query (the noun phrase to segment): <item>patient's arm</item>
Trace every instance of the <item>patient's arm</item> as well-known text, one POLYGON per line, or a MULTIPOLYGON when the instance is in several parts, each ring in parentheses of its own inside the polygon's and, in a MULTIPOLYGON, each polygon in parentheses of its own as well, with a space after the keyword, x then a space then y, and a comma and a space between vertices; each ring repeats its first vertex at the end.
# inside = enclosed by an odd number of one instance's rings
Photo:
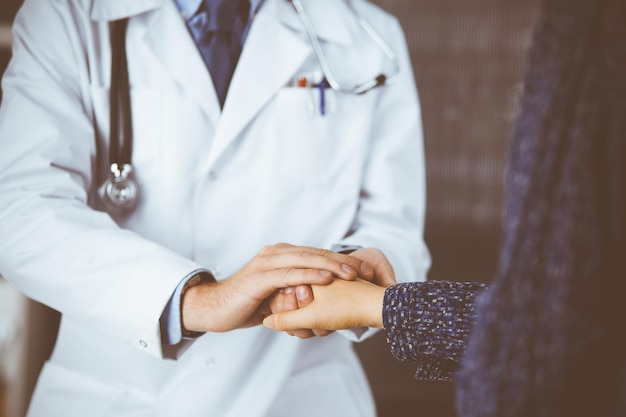
POLYGON ((271 315, 264 320, 264 324, 271 329, 289 331, 300 329, 322 328, 336 330, 365 326, 384 328, 390 350, 399 361, 417 363, 416 379, 449 380, 456 374, 459 359, 464 351, 466 339, 475 321, 474 309, 476 296, 486 287, 484 283, 440 281, 412 282, 393 285, 385 289, 369 282, 358 279, 354 281, 336 280, 327 286, 312 286, 314 299, 310 304, 297 310, 283 312, 271 315))

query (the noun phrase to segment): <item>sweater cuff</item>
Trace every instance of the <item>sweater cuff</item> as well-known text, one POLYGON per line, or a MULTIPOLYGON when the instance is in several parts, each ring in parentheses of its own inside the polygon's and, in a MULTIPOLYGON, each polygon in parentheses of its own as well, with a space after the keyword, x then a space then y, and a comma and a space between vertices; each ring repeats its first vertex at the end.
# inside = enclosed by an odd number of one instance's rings
POLYGON ((401 362, 413 362, 419 364, 416 376, 421 379, 451 379, 456 371, 458 361, 464 350, 466 340, 475 320, 474 303, 477 295, 486 285, 482 283, 469 283, 445 281, 427 281, 396 284, 388 288, 385 292, 383 308, 383 323, 388 344, 393 355, 401 362))

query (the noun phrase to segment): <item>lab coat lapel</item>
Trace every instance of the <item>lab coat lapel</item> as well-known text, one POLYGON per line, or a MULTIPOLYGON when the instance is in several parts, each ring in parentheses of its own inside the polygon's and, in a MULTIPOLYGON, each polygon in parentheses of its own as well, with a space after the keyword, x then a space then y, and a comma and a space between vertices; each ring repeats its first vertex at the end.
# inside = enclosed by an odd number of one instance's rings
POLYGON ((132 17, 128 30, 145 31, 143 38, 156 57, 184 90, 187 96, 191 97, 207 116, 214 126, 218 123, 220 107, 210 75, 198 50, 174 2, 170 0, 93 0, 91 11, 91 18, 96 21, 111 21, 128 17, 132 17))
POLYGON ((224 108, 217 128, 213 146, 208 162, 209 167, 213 164, 228 146, 282 87, 286 86, 311 52, 309 44, 285 25, 280 17, 284 13, 295 13, 288 2, 267 0, 257 15, 251 28, 230 85, 224 108))
POLYGON ((146 30, 144 38, 148 46, 161 63, 171 74, 176 81, 184 90, 186 95, 192 98, 207 116, 213 125, 217 125, 220 115, 220 107, 210 75, 193 39, 188 32, 184 21, 174 3, 167 0, 160 9, 155 11, 148 17, 150 21, 145 24, 146 30))

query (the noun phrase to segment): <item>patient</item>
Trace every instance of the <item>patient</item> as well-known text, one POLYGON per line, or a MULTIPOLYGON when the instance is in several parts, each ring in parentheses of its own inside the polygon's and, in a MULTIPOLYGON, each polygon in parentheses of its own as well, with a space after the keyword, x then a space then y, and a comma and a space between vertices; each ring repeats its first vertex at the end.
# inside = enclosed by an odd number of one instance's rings
MULTIPOLYGON (((364 280, 350 281, 336 280, 328 286, 313 286, 313 301, 300 309, 273 314, 264 319, 264 325, 270 329, 291 332, 306 338, 308 333, 296 333, 304 329, 318 329, 337 330, 362 327, 384 328, 390 350, 397 359, 403 362, 413 362, 417 364, 416 378, 434 380, 449 380, 454 377, 469 331, 474 323, 474 302, 477 295, 486 285, 481 283, 466 283, 441 281, 414 282, 397 284, 384 288, 364 280)), ((291 293, 278 293, 273 303, 290 303, 291 293)))

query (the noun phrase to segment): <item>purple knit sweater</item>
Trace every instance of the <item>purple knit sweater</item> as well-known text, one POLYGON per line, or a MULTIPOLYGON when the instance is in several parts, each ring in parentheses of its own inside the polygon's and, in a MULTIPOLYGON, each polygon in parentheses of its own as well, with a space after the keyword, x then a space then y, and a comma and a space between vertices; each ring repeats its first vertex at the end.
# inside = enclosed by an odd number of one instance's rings
POLYGON ((433 380, 451 380, 456 375, 459 360, 462 354, 469 333, 474 321, 474 306, 476 296, 486 285, 479 283, 464 283, 444 281, 428 281, 398 284, 388 288, 385 293, 383 311, 383 322, 388 344, 394 356, 402 362, 415 362, 417 367, 415 378, 433 380))
POLYGON ((495 279, 472 306, 478 288, 469 284, 429 282, 396 285, 385 294, 384 323, 391 348, 398 359, 418 362, 418 377, 449 379, 468 337, 457 381, 458 414, 462 417, 529 417, 626 416, 626 314, 623 298, 626 293, 626 0, 545 0, 543 15, 533 39, 521 112, 513 132, 507 182, 507 207, 504 242, 495 279))
POLYGON ((507 184, 507 207, 504 242, 495 280, 480 298, 476 308, 477 323, 470 336, 457 381, 459 415, 463 417, 495 417, 626 416, 626 312, 623 299, 626 287, 626 0, 547 0, 532 45, 521 112, 513 132, 507 184))

